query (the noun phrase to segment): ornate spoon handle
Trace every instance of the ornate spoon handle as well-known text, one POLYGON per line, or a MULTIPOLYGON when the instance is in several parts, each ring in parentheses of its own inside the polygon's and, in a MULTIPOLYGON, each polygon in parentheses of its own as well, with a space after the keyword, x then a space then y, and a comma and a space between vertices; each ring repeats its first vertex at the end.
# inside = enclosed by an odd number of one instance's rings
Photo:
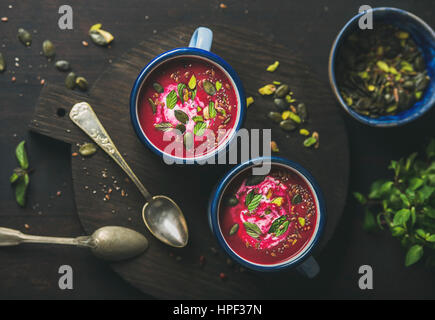
POLYGON ((88 135, 119 165, 135 184, 147 201, 151 201, 152 196, 143 185, 126 162, 118 151, 110 137, 100 122, 97 116, 89 104, 85 102, 80 102, 73 106, 69 114, 72 121, 88 135))
POLYGON ((73 238, 51 237, 28 235, 24 234, 17 230, 6 228, 0 227, 0 247, 5 246, 14 246, 18 245, 22 243, 31 243, 52 244, 71 245, 83 247, 89 247, 91 248, 95 246, 95 243, 93 243, 92 238, 88 236, 73 238))

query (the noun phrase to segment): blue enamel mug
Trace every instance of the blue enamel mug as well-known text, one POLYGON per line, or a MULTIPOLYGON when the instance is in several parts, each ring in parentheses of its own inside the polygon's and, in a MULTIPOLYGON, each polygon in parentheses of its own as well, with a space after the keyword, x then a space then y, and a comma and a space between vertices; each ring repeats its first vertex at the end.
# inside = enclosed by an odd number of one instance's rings
POLYGON ((130 97, 130 114, 133 127, 140 141, 156 154, 161 157, 167 162, 174 163, 189 163, 202 164, 211 158, 216 157, 218 153, 228 150, 228 147, 237 134, 238 130, 243 126, 246 112, 246 99, 243 86, 239 77, 232 67, 223 59, 210 51, 212 44, 213 34, 210 29, 203 27, 199 27, 194 32, 192 36, 188 47, 176 48, 163 53, 157 56, 148 63, 142 70, 138 76, 133 86, 130 97), (164 63, 179 58, 193 58, 203 60, 212 66, 222 71, 230 81, 234 89, 237 100, 237 111, 235 123, 231 130, 224 140, 220 143, 218 147, 203 155, 193 157, 195 158, 178 157, 158 148, 146 135, 139 121, 139 97, 142 87, 151 73, 164 63))
POLYGON ((326 209, 323 196, 320 188, 313 176, 307 170, 297 163, 287 159, 279 157, 261 157, 247 161, 236 166, 230 171, 226 173, 216 186, 210 197, 208 209, 208 216, 210 227, 217 240, 220 245, 231 258, 243 266, 256 271, 264 272, 286 270, 294 268, 308 278, 313 278, 320 272, 320 267, 312 255, 314 249, 317 245, 322 235, 326 219, 326 209), (226 192, 240 176, 244 176, 248 170, 258 166, 266 166, 273 168, 277 168, 294 174, 299 177, 310 190, 316 207, 316 221, 313 227, 313 233, 302 249, 292 256, 282 261, 272 264, 264 264, 251 261, 243 257, 234 250, 225 239, 220 223, 220 217, 224 203, 226 192))

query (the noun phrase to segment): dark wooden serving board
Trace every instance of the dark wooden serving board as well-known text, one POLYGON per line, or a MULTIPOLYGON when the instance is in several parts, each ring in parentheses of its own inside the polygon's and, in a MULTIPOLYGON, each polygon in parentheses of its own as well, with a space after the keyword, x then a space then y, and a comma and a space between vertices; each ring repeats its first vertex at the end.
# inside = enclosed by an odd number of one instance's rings
MULTIPOLYGON (((263 298, 280 297, 285 290, 277 289, 276 280, 281 288, 303 284, 301 277, 293 272, 260 274, 244 270, 229 264, 225 255, 219 248, 208 226, 206 208, 210 193, 218 180, 231 166, 216 165, 192 166, 167 166, 139 141, 131 125, 128 104, 131 87, 141 69, 155 56, 167 50, 187 45, 194 27, 182 27, 154 36, 130 51, 117 61, 110 65, 90 90, 89 95, 69 90, 60 85, 47 84, 42 91, 30 128, 34 131, 71 144, 73 153, 78 151, 77 144, 91 140, 69 120, 68 114, 71 107, 78 102, 88 100, 120 151, 137 175, 153 194, 165 194, 173 197, 184 211, 190 229, 190 242, 186 248, 176 249, 166 246, 151 236, 141 219, 141 210, 144 200, 134 185, 126 180, 126 176, 101 149, 92 157, 84 159, 79 156, 72 156, 72 171, 77 211, 86 233, 91 233, 98 228, 107 225, 120 225, 130 227, 145 234, 150 242, 150 247, 146 253, 136 259, 110 265, 120 276, 140 290, 160 298, 212 299, 217 298, 263 298), (108 201, 104 201, 105 192, 109 187, 113 190, 108 201), (228 276, 223 282, 218 275, 222 272, 228 276), (205 264, 200 266, 200 256, 205 256, 205 264)), ((303 165, 314 175, 323 190, 327 205, 327 225, 318 250, 329 240, 335 229, 342 213, 347 193, 349 170, 349 155, 346 131, 334 99, 326 83, 319 81, 306 65, 286 48, 278 44, 269 42, 257 34, 244 30, 217 26, 212 28, 214 32, 213 51, 232 65, 241 78, 248 96, 254 96, 256 102, 249 107, 245 128, 272 128, 272 139, 278 143, 280 150, 279 156, 286 157, 303 165), (261 97, 257 92, 258 88, 274 80, 289 83, 297 99, 306 103, 310 114, 310 120, 307 129, 319 131, 321 144, 319 150, 307 149, 302 146, 303 138, 296 133, 287 134, 264 116, 275 107, 270 98, 261 97), (280 66, 275 73, 266 72, 266 67, 275 60, 280 60, 280 66)))

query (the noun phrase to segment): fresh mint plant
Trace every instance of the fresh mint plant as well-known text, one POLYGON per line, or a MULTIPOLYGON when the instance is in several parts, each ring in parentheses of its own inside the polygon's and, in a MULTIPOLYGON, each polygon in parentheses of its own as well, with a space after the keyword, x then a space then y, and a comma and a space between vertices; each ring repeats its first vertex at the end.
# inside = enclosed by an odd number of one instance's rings
POLYGON ((426 149, 425 155, 420 157, 415 153, 398 161, 391 161, 389 168, 394 172, 392 180, 380 180, 373 182, 368 195, 364 195, 358 192, 353 193, 358 202, 365 206, 365 214, 363 228, 367 231, 372 231, 377 228, 390 230, 392 236, 398 238, 403 246, 407 251, 405 261, 405 266, 410 266, 421 260, 423 256, 427 257, 426 262, 430 267, 435 267, 435 139, 432 139, 426 149))
POLYGON ((21 141, 16 148, 15 153, 20 167, 15 168, 10 178, 10 182, 15 188, 15 197, 17 202, 21 207, 25 207, 26 194, 27 188, 29 184, 30 179, 29 178, 29 164, 27 154, 25 147, 25 141, 21 141))

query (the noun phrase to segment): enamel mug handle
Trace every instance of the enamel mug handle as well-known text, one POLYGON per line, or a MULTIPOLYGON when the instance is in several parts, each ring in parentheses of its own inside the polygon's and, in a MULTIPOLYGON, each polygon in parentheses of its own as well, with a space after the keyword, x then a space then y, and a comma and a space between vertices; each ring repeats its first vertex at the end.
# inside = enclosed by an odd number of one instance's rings
POLYGON ((308 278, 311 279, 317 276, 320 271, 320 267, 316 260, 311 256, 310 257, 306 259, 303 263, 296 268, 297 271, 308 278))
POLYGON ((192 47, 202 49, 208 51, 210 51, 212 43, 213 37, 213 32, 208 28, 202 27, 198 27, 194 32, 191 38, 189 45, 189 47, 192 47))

